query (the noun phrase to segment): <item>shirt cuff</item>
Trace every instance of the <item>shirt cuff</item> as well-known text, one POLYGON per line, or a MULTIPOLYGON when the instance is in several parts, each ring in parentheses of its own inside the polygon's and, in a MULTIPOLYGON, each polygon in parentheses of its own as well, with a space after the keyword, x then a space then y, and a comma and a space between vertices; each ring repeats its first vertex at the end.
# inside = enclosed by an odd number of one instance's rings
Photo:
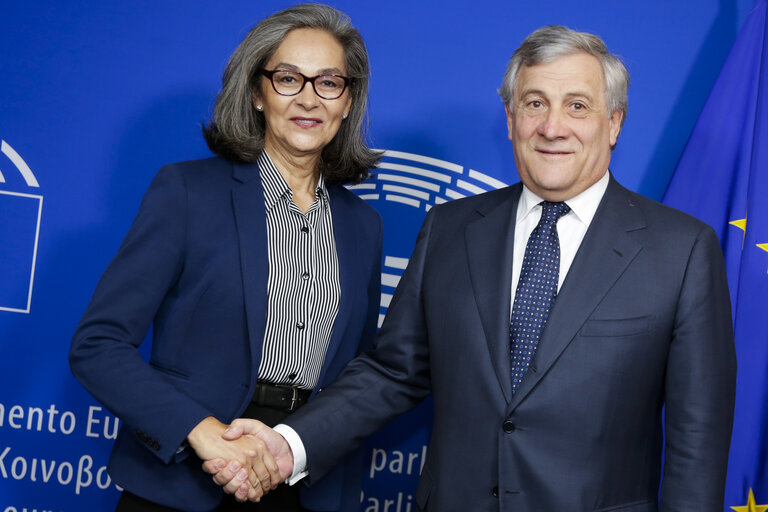
POLYGON ((287 442, 293 454, 293 470, 291 476, 285 481, 291 486, 303 479, 308 475, 306 460, 306 451, 302 441, 294 429, 287 425, 283 424, 279 424, 274 427, 274 431, 280 434, 287 442))

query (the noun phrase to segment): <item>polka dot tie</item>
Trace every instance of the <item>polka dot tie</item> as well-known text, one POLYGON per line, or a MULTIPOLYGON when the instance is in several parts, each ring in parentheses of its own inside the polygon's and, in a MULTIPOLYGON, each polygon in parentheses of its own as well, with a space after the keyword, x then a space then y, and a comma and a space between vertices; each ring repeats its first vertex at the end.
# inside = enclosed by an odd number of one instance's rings
POLYGON ((531 233, 527 243, 520 276, 516 291, 510 328, 512 391, 516 392, 527 372, 538 345, 541 334, 547 321, 550 309, 557 295, 560 257, 560 248, 556 225, 559 218, 569 212, 570 208, 563 202, 551 202, 543 201, 541 220, 531 233))

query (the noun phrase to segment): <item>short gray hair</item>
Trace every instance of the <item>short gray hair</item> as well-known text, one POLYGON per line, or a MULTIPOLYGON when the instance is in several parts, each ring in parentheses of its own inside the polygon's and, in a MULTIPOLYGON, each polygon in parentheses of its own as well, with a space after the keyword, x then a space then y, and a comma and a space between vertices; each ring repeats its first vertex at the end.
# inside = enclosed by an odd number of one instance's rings
POLYGON ((629 78, 627 69, 618 57, 609 52, 603 40, 597 36, 586 32, 578 32, 563 26, 551 25, 536 30, 527 37, 514 53, 508 65, 499 94, 511 111, 514 106, 514 90, 521 67, 528 67, 543 63, 551 62, 560 57, 577 53, 586 53, 597 58, 601 64, 603 70, 605 89, 605 101, 609 117, 616 109, 622 112, 622 126, 627 114, 629 78))
POLYGON ((368 177, 370 169, 375 167, 382 154, 368 148, 365 140, 367 124, 366 106, 370 70, 365 44, 358 30, 353 27, 348 16, 340 11, 322 4, 300 4, 271 15, 260 22, 249 32, 233 53, 223 74, 221 90, 218 95, 212 121, 202 130, 210 150, 229 160, 239 162, 255 162, 264 147, 265 119, 263 114, 256 111, 253 105, 253 92, 260 91, 261 77, 260 72, 290 31, 302 28, 321 29, 332 35, 343 48, 351 98, 351 107, 348 118, 342 122, 338 133, 323 150, 319 163, 320 171, 328 183, 343 183, 358 182, 368 177))

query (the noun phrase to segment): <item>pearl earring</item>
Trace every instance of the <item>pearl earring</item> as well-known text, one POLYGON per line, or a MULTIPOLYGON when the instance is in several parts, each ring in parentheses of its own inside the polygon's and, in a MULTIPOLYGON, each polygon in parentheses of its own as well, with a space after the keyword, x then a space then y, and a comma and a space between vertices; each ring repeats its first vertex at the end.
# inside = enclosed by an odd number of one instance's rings
POLYGON ((348 116, 348 114, 347 113, 343 113, 342 115, 342 119, 346 119, 348 116))
POLYGON ((258 111, 262 111, 263 110, 263 106, 260 104, 258 104, 257 103, 256 108, 258 111))

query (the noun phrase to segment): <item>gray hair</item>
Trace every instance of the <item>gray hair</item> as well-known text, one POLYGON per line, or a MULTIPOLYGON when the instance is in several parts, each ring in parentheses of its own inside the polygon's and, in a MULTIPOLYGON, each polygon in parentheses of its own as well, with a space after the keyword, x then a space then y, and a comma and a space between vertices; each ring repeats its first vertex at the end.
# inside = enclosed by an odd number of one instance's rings
POLYGON ((577 53, 586 53, 597 58, 601 64, 603 70, 605 89, 605 101, 609 117, 616 109, 622 112, 622 126, 627 114, 629 77, 628 71, 618 57, 610 53, 602 39, 590 33, 575 31, 563 26, 551 25, 539 29, 531 33, 522 43, 514 53, 508 65, 499 94, 510 110, 514 107, 514 91, 520 68, 551 62, 560 57, 577 53))
POLYGON ((331 7, 320 4, 300 4, 271 15, 260 22, 249 32, 231 56, 222 77, 222 88, 218 95, 212 121, 203 128, 203 134, 210 149, 215 153, 229 160, 239 162, 254 162, 264 149, 265 117, 253 107, 253 92, 260 92, 261 76, 258 72, 264 67, 290 31, 302 28, 322 29, 332 35, 343 48, 347 74, 350 79, 348 90, 351 97, 351 107, 348 118, 342 122, 339 131, 322 152, 318 168, 328 183, 346 183, 363 181, 369 174, 368 170, 376 166, 381 154, 370 149, 365 142, 367 123, 366 109, 369 74, 369 64, 365 44, 358 30, 353 27, 347 15, 331 7))

